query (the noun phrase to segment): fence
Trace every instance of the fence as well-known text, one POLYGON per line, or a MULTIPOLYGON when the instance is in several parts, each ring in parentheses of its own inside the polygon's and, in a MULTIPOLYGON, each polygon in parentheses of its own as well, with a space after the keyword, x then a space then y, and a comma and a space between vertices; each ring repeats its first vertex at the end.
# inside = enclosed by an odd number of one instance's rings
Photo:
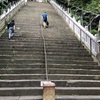
MULTIPOLYGON (((1 16, 0 14, 0 31, 1 31, 4 29, 7 23, 17 12, 25 3, 25 0, 21 0, 12 6, 11 7, 11 8, 6 11, 8 12, 4 12, 1 16)), ((0 34, 1 36, 2 34, 2 32, 0 34)))
POLYGON ((68 12, 64 10, 63 9, 63 8, 58 5, 55 1, 51 0, 50 1, 50 2, 56 10, 61 17, 67 22, 69 26, 74 32, 77 37, 86 47, 89 51, 89 52, 95 56, 98 54, 99 54, 100 50, 100 46, 99 45, 96 41, 95 37, 88 31, 79 23, 74 19, 71 17, 70 16, 68 12))

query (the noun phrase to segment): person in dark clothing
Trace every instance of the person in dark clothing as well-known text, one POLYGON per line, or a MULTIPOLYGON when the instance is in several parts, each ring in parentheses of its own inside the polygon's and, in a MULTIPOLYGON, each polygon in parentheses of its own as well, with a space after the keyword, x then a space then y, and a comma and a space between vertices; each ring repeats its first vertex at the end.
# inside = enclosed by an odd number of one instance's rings
POLYGON ((8 24, 7 28, 8 26, 8 38, 11 39, 11 38, 14 34, 15 25, 15 21, 13 20, 9 23, 8 24))

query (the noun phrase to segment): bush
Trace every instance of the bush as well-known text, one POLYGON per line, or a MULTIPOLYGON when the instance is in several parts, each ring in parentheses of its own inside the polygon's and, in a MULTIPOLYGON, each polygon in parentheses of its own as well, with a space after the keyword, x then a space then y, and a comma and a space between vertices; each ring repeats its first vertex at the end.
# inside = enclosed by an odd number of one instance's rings
POLYGON ((83 26, 87 26, 89 23, 87 21, 83 20, 83 26))
POLYGON ((77 16, 76 18, 76 22, 77 21, 81 20, 81 16, 77 16))
POLYGON ((93 35, 98 34, 100 34, 100 31, 94 29, 90 31, 93 35))

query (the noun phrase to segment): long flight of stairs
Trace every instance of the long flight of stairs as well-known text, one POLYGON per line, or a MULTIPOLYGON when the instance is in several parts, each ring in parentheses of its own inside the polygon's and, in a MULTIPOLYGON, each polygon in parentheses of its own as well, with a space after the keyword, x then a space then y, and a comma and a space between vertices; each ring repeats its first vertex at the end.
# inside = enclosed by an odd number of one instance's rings
POLYGON ((47 54, 48 79, 56 84, 55 90, 56 92, 56 100, 100 100, 100 67, 97 62, 95 62, 87 50, 81 44, 70 30, 66 24, 56 12, 50 4, 44 3, 28 2, 28 4, 18 12, 16 16, 14 17, 16 25, 16 28, 14 37, 10 40, 9 41, 6 33, 1 37, 0 38, 0 100, 42 100, 43 88, 40 83, 46 80, 45 59, 44 52, 44 48, 42 34, 44 35, 45 39, 45 43, 47 54), (42 28, 41 23, 41 14, 45 11, 46 11, 49 17, 50 26, 46 29, 42 28))

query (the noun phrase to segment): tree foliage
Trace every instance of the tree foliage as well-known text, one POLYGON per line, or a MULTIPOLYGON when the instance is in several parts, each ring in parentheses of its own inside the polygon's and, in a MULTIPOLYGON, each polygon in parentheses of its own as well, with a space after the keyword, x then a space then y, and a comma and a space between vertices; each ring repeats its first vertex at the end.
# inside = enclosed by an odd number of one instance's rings
POLYGON ((70 2, 72 5, 76 5, 84 9, 85 10, 90 11, 97 14, 100 14, 100 0, 70 0, 70 2))
POLYGON ((85 4, 87 5, 83 8, 86 10, 88 10, 92 12, 97 13, 99 14, 100 12, 100 1, 98 0, 91 0, 91 3, 89 4, 85 4))
POLYGON ((71 3, 69 4, 74 5, 78 7, 84 9, 82 10, 91 11, 93 13, 100 14, 100 0, 60 0, 58 1, 64 2, 68 2, 68 4, 71 3))

